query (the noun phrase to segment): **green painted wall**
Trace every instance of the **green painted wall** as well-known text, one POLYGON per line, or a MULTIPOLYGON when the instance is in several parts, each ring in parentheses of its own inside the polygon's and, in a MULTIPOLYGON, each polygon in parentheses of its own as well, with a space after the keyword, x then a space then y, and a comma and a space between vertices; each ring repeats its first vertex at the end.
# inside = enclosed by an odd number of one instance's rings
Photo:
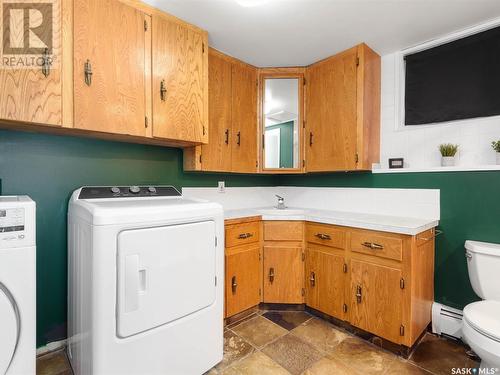
POLYGON ((279 180, 280 185, 308 186, 387 188, 421 188, 440 189, 441 205, 441 213, 440 228, 445 232, 436 238, 435 297, 436 301, 458 308, 462 308, 467 304, 478 299, 471 287, 468 277, 466 260, 464 256, 464 243, 466 239, 500 243, 500 171, 495 171, 485 172, 409 173, 397 174, 347 173, 318 174, 299 176, 284 176, 279 180))
POLYGON ((37 345, 41 346, 49 342, 66 338, 67 251, 66 222, 67 202, 73 190, 83 185, 171 184, 179 188, 186 186, 216 186, 218 180, 225 180, 228 186, 256 186, 275 185, 275 180, 272 176, 230 175, 182 173, 182 150, 162 147, 113 142, 82 138, 47 135, 6 131, 0 131, 0 176, 3 194, 27 194, 37 202, 37 345))

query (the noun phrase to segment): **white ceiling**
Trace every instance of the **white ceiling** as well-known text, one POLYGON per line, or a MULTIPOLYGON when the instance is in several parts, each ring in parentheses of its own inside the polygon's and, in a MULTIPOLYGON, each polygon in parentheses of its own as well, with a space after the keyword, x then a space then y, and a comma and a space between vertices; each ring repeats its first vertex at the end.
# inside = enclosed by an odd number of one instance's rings
POLYGON ((381 55, 396 51, 481 22, 500 16, 500 0, 144 0, 148 3, 202 28, 209 32, 209 44, 216 49, 259 67, 282 66, 298 66, 307 65, 364 41, 381 55), (244 7, 237 3, 246 1, 262 3, 252 7, 244 7))

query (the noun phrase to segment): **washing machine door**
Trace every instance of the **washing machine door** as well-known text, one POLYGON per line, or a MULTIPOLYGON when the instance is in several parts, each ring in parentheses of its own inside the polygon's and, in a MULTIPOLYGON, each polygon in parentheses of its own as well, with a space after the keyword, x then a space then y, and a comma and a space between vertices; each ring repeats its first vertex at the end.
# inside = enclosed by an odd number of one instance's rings
POLYGON ((0 282, 0 333, 1 331, 0 340, 0 374, 5 374, 7 371, 15 353, 17 345, 20 329, 18 309, 14 299, 12 295, 4 285, 0 282))

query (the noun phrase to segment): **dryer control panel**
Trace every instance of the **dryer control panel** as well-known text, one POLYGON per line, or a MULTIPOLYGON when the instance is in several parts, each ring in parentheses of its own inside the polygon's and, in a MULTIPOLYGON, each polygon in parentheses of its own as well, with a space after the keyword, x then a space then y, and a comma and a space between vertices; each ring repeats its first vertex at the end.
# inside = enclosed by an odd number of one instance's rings
POLYGON ((174 186, 153 186, 123 186, 91 187, 82 187, 78 199, 95 199, 118 198, 150 197, 178 197, 182 195, 174 186))
POLYGON ((35 217, 36 207, 34 202, 28 196, 0 196, 0 249, 19 247, 34 246, 35 242, 35 217))

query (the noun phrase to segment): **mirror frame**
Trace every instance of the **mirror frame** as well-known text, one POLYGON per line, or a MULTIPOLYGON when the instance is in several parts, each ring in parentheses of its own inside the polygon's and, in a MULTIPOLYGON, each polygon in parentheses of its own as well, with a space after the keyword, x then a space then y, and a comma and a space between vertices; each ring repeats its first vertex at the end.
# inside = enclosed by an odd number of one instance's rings
POLYGON ((301 67, 292 68, 267 68, 259 69, 258 115, 259 129, 258 135, 259 155, 259 173, 266 173, 275 174, 284 173, 288 174, 299 173, 303 173, 305 169, 304 133, 305 129, 305 73, 306 69, 301 67), (298 120, 299 127, 298 129, 299 151, 299 166, 295 168, 265 168, 264 135, 265 129, 265 114, 264 110, 265 96, 265 83, 266 79, 278 79, 281 78, 298 78, 298 105, 299 109, 298 120))

